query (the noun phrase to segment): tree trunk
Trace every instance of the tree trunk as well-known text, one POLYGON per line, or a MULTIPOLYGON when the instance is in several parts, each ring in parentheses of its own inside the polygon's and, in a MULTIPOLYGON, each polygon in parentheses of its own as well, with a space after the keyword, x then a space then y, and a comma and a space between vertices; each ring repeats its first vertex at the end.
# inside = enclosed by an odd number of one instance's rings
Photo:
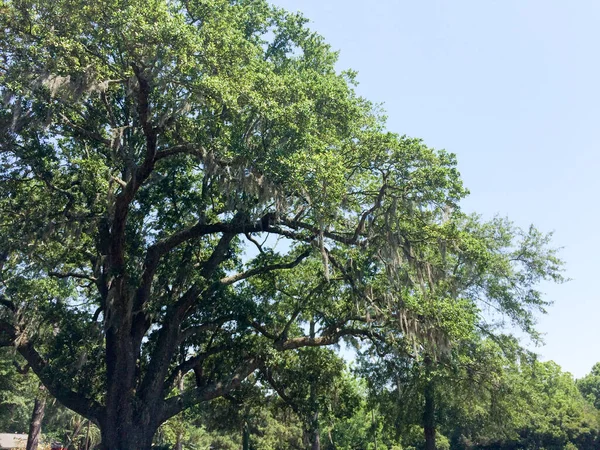
POLYGON ((180 431, 177 436, 177 440, 173 450, 181 450, 183 449, 182 434, 180 431))
MULTIPOLYGON (((178 431, 176 443, 173 450, 182 450, 183 448, 183 433, 180 429, 180 431, 178 431)), ((184 379, 183 375, 179 375, 177 383, 178 390, 180 394, 183 392, 184 388, 184 379)))
POLYGON ((243 450, 249 450, 250 448, 250 434, 249 427, 247 422, 244 422, 243 429, 243 440, 242 444, 243 446, 243 450))
POLYGON ((28 439, 27 441, 26 450, 37 450, 39 439, 41 432, 42 421, 45 413, 46 397, 42 387, 40 387, 40 394, 36 397, 29 429, 28 439))
POLYGON ((321 449, 320 440, 320 433, 318 428, 316 428, 313 432, 311 438, 312 443, 311 446, 311 450, 319 450, 321 449))
MULTIPOLYGON (((312 380, 310 387, 310 403, 313 413, 313 417, 311 417, 311 426, 310 433, 309 437, 311 445, 311 450, 321 450, 320 441, 320 436, 319 415, 318 406, 317 389, 316 380, 312 380)), ((310 323, 310 336, 313 340, 315 337, 315 323, 313 318, 310 323)))
POLYGON ((435 394, 433 380, 428 380, 426 383, 424 392, 425 400, 425 405, 423 415, 423 422, 425 441, 425 450, 436 450, 436 440, 435 417, 435 401, 434 396, 435 394))
POLYGON ((156 429, 138 427, 134 425, 127 430, 119 426, 111 420, 111 425, 101 427, 101 444, 100 448, 103 450, 151 450, 152 442, 156 429))
POLYGON ((83 422, 81 420, 77 422, 73 431, 65 446, 68 449, 75 440, 81 431, 82 426, 83 422))
POLYGON ((378 446, 377 425, 375 421, 374 409, 371 410, 372 420, 372 425, 374 432, 374 450, 378 450, 378 446))
MULTIPOLYGON (((109 376, 110 383, 108 389, 105 412, 99 421, 101 436, 101 449, 106 450, 147 450, 151 448, 153 438, 160 424, 160 411, 158 405, 158 399, 139 399, 130 383, 131 379, 120 380, 109 376)), ((127 358, 120 356, 121 361, 127 358)), ((132 363, 131 368, 136 368, 132 363)))
POLYGON ((133 328, 132 298, 127 291, 123 276, 112 281, 113 286, 108 296, 112 304, 105 320, 106 346, 107 392, 105 398, 105 412, 99 421, 101 430, 101 448, 105 450, 146 450, 150 449, 154 435, 160 425, 157 421, 160 413, 157 399, 155 395, 150 398, 141 398, 137 386, 137 365, 142 337, 134 335, 133 328))
MULTIPOLYGON (((109 390, 106 400, 106 411, 100 423, 102 444, 101 448, 107 450, 145 450, 150 449, 153 437, 159 425, 156 421, 159 411, 152 409, 149 403, 143 402, 137 397, 127 379, 121 380, 110 377, 109 390)), ((121 356, 121 360, 126 359, 121 356)))
POLYGON ((89 436, 90 432, 90 428, 91 424, 89 420, 87 422, 87 426, 85 442, 85 450, 89 450, 90 443, 89 436))

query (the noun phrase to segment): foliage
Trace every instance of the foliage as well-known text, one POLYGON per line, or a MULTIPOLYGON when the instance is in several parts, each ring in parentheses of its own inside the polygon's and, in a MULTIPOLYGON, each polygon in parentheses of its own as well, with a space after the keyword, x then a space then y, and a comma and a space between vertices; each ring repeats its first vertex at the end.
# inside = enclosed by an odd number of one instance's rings
POLYGON ((37 386, 37 380, 29 374, 29 376, 19 373, 14 363, 14 351, 4 348, 0 348, 0 429, 3 432, 20 433, 26 432, 29 427, 29 421, 33 405, 33 400, 37 386))
POLYGON ((2 278, 3 318, 0 337, 6 345, 15 345, 54 396, 72 409, 120 435, 103 436, 128 447, 127 439, 148 441, 159 424, 192 405, 224 394, 273 356, 273 352, 335 343, 343 336, 373 337, 368 325, 379 305, 382 326, 389 314, 413 307, 395 295, 398 269, 427 264, 410 252, 411 241, 435 243, 454 231, 438 222, 443 209, 452 209, 464 194, 453 155, 428 149, 422 142, 388 133, 375 107, 354 94, 352 73, 335 73, 336 56, 319 36, 305 28, 306 20, 258 1, 124 2, 113 0, 97 2, 3 0, 0 45, 1 134, 2 278), (178 374, 196 369, 198 387, 165 399, 178 374), (302 333, 307 316, 315 319, 321 332, 314 339, 302 333), (267 233, 285 240, 286 245, 259 244, 267 233), (294 292, 312 292, 311 301, 303 305, 294 292), (247 244, 257 246, 256 256, 244 259, 247 244), (141 431, 143 438, 122 434, 127 427, 141 431), (292 279, 280 274, 287 269, 292 279))
MULTIPOLYGON (((342 365, 332 352, 317 349, 343 340, 387 359, 447 354, 456 344, 470 341, 478 329, 494 331, 481 312, 487 305, 534 336, 534 314, 547 304, 536 287, 540 280, 562 281, 560 261, 547 236, 534 228, 522 231, 503 218, 487 221, 460 213, 460 200, 466 195, 452 153, 430 149, 419 140, 387 132, 381 110, 355 94, 353 72, 335 72, 337 56, 321 38, 306 27, 307 19, 268 5, 264 0, 99 0, 2 0, 0 7, 0 231, 0 345, 14 347, 57 400, 100 427, 103 448, 139 449, 151 447, 153 435, 163 423, 162 440, 206 435, 201 423, 184 429, 175 416, 197 405, 255 389, 256 372, 274 385, 283 383, 303 425, 347 420, 359 402, 342 375, 342 365)), ((274 425, 271 416, 254 413, 255 436, 267 448, 277 439, 294 440, 295 434, 274 425)))
MULTIPOLYGON (((396 430, 404 446, 421 447, 423 441, 421 423, 424 402, 423 395, 425 383, 434 383, 436 398, 436 420, 438 436, 447 436, 453 449, 561 449, 571 445, 583 450, 596 448, 600 434, 599 417, 579 394, 572 376, 561 371, 559 366, 552 362, 539 362, 534 355, 521 351, 513 339, 500 340, 482 339, 469 343, 451 360, 439 360, 429 378, 425 378, 422 362, 410 360, 388 372, 389 364, 377 366, 381 376, 370 380, 370 394, 381 410, 389 412, 383 417, 385 428, 396 430)), ((367 373, 373 373, 375 369, 371 366, 367 373)))
POLYGON ((593 404, 596 409, 600 409, 600 363, 596 363, 593 367, 590 373, 582 378, 577 380, 577 386, 579 390, 586 400, 593 404))

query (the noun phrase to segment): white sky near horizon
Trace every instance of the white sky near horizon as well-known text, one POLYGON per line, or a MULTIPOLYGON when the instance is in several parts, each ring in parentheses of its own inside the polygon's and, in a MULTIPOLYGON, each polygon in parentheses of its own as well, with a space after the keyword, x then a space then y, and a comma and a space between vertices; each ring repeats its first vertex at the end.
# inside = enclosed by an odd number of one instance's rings
POLYGON ((332 48, 340 51, 339 69, 358 70, 358 93, 377 103, 384 103, 390 131, 422 138, 427 145, 456 153, 463 180, 471 192, 462 209, 481 213, 484 217, 507 216, 522 228, 532 223, 544 232, 554 231, 554 246, 562 247, 561 256, 566 262, 567 276, 573 280, 561 285, 543 285, 546 299, 554 302, 545 316, 540 316, 538 329, 544 334, 545 346, 534 349, 545 359, 552 359, 576 377, 584 376, 600 358, 600 294, 595 284, 599 277, 600 236, 597 231, 600 220, 596 198, 600 190, 600 65, 597 46, 600 41, 600 2, 589 0, 570 2, 547 0, 378 0, 371 2, 355 0, 270 0, 291 11, 301 10, 311 21, 309 27, 323 35, 332 48))

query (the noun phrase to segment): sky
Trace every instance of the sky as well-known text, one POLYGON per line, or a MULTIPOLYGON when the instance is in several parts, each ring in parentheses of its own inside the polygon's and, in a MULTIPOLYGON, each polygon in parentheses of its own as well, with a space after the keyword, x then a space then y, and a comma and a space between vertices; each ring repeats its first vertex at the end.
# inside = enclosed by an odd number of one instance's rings
POLYGON ((463 204, 463 210, 490 218, 496 215, 506 216, 523 228, 532 223, 544 232, 554 232, 554 245, 562 248, 560 255, 566 262, 566 275, 572 280, 562 285, 544 284, 545 299, 555 302, 546 315, 539 317, 538 328, 544 335, 545 345, 533 349, 578 377, 585 375, 600 358, 600 201, 600 61, 598 47, 600 40, 600 3, 596 0, 561 1, 547 0, 375 0, 270 0, 290 11, 302 11, 310 21, 309 27, 323 36, 333 49, 340 51, 339 69, 358 70, 358 93, 374 102, 383 103, 388 116, 388 130, 424 139, 426 145, 456 153, 462 177, 471 194, 463 204))

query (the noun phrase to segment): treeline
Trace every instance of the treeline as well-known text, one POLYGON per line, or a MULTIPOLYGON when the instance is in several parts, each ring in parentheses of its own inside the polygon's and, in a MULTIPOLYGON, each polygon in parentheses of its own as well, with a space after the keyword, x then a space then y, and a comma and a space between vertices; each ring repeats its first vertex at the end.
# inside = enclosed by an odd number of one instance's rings
MULTIPOLYGON (((542 362, 533 354, 522 350, 512 338, 502 337, 493 339, 479 339, 436 358, 418 357, 374 358, 370 351, 360 353, 349 366, 331 350, 320 348, 303 350, 282 362, 277 381, 272 373, 262 372, 247 380, 241 389, 225 397, 192 408, 163 424, 153 441, 156 449, 285 450, 291 449, 354 450, 426 449, 425 433, 435 434, 435 449, 594 449, 600 447, 600 363, 595 365, 590 374, 578 380, 552 361, 542 362)), ((0 360, 0 431, 26 433, 29 428, 35 399, 46 395, 35 376, 19 367, 10 351, 5 349, 0 360)), ((94 449, 100 442, 99 431, 95 424, 70 411, 48 396, 43 421, 43 445, 58 442, 71 449, 94 449)))

